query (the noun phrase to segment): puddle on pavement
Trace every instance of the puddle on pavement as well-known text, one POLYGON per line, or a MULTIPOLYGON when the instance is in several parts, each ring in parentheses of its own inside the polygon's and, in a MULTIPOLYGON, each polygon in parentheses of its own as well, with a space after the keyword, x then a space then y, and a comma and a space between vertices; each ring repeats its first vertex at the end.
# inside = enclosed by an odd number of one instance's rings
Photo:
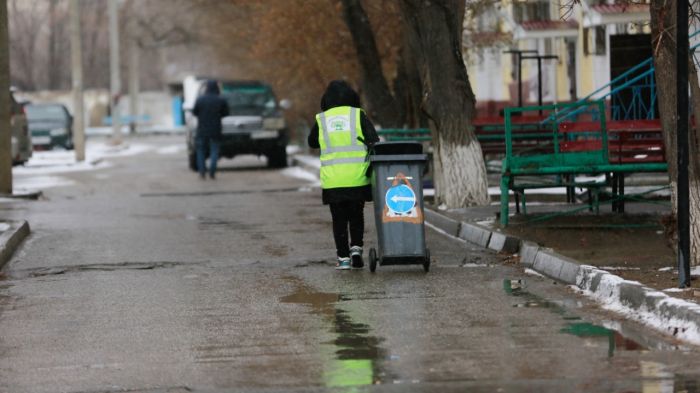
POLYGON ((578 316, 571 314, 567 308, 560 302, 554 302, 550 301, 526 291, 525 281, 521 279, 504 279, 503 283, 504 291, 509 295, 519 298, 523 302, 516 303, 513 307, 536 308, 545 308, 557 314, 561 315, 562 319, 566 321, 566 325, 560 331, 559 333, 570 334, 578 337, 592 339, 607 340, 608 348, 608 357, 612 357, 616 351, 631 351, 644 350, 648 349, 635 341, 624 336, 618 331, 583 321, 578 316))
POLYGON ((578 322, 576 323, 568 323, 566 327, 562 328, 560 332, 577 336, 583 338, 598 338, 608 341, 608 357, 612 357, 616 351, 639 351, 648 349, 635 341, 624 336, 617 331, 600 326, 585 322, 578 322))
POLYGON ((330 341, 322 343, 322 347, 329 352, 326 356, 331 359, 325 363, 323 373, 324 384, 328 387, 348 387, 378 384, 386 375, 380 368, 382 359, 387 357, 386 351, 381 348, 380 343, 384 340, 371 335, 371 327, 367 324, 355 321, 358 316, 336 306, 343 298, 342 294, 320 292, 316 291, 294 277, 286 280, 293 282, 295 286, 295 292, 281 298, 282 303, 302 304, 310 308, 312 314, 320 316, 331 325, 330 331, 335 337, 330 341))

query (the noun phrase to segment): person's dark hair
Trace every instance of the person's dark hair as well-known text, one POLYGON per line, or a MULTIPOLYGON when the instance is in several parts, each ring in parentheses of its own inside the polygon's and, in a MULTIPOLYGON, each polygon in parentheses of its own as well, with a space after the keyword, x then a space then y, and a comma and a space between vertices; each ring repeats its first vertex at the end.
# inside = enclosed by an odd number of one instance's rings
POLYGON ((208 80, 206 83, 206 87, 205 94, 210 94, 219 95, 220 93, 218 82, 214 80, 208 80))
POLYGON ((342 80, 334 80, 329 83, 321 99, 321 110, 325 111, 334 107, 345 106, 360 108, 360 99, 358 93, 346 82, 342 80))

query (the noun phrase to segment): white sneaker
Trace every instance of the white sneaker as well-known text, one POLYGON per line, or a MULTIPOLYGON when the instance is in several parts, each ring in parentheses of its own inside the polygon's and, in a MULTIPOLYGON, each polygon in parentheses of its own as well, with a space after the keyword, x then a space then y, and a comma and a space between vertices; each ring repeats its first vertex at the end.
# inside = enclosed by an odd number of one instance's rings
POLYGON ((351 269, 351 263, 350 258, 338 258, 337 264, 336 265, 336 269, 339 270, 347 270, 351 269))

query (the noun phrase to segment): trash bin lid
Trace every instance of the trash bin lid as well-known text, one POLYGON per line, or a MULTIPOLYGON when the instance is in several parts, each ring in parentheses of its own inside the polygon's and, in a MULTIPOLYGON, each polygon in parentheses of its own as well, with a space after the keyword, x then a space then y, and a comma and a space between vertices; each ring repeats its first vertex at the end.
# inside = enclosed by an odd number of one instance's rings
POLYGON ((373 145, 371 155, 408 155, 423 154, 423 146, 420 142, 404 141, 396 141, 392 142, 379 142, 373 145))
POLYGON ((428 160, 428 156, 425 154, 397 154, 393 155, 371 155, 369 158, 370 162, 399 162, 416 161, 425 162, 428 160))

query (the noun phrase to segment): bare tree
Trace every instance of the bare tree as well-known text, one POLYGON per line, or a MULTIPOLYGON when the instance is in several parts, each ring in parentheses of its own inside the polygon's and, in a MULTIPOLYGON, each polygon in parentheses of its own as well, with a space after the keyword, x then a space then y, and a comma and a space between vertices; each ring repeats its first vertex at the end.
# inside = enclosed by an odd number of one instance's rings
MULTIPOLYGON (((676 82, 677 75, 673 72, 657 72, 656 77, 658 102, 665 142, 666 154, 671 182, 672 198, 672 212, 671 219, 666 222, 671 243, 675 246, 677 242, 676 223, 676 218, 678 214, 677 197, 677 178, 678 174, 677 157, 677 128, 676 109, 677 105, 676 82)), ((690 159, 688 171, 689 178, 691 258, 690 262, 694 267, 700 263, 700 144, 697 126, 700 124, 697 119, 700 119, 700 87, 696 68, 691 55, 689 60, 689 80, 691 95, 691 108, 696 120, 695 127, 689 127, 689 151, 690 159)), ((676 45, 688 45, 688 43, 677 43, 675 39, 676 35, 676 3, 660 0, 651 0, 651 15, 652 41, 655 70, 674 70, 676 66, 676 45)))
POLYGON ((437 0, 428 2, 419 0, 401 0, 401 6, 411 50, 421 75, 423 103, 422 108, 429 118, 432 132, 436 189, 436 202, 452 207, 459 207, 487 204, 489 200, 486 170, 480 145, 474 134, 472 122, 475 116, 475 98, 467 74, 462 54, 462 27, 465 5, 463 0, 437 0))

